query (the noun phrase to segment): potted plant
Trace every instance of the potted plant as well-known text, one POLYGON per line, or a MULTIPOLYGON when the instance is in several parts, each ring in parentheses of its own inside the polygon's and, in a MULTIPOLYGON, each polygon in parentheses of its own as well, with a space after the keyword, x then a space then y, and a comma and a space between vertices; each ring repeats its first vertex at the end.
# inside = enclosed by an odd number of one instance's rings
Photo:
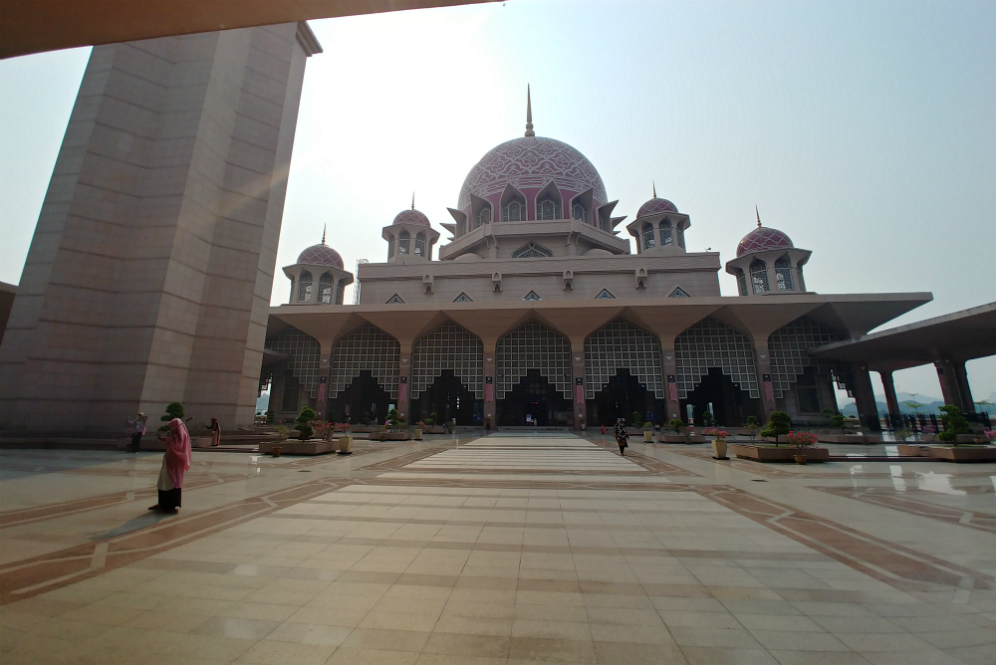
POLYGON ((968 421, 959 406, 953 405, 945 405, 938 408, 941 412, 941 419, 945 427, 944 431, 938 434, 938 438, 942 441, 956 446, 958 442, 957 438, 959 434, 964 434, 968 432, 968 421))
POLYGON ((157 431, 165 433, 169 431, 168 423, 174 419, 178 419, 183 420, 185 413, 183 405, 179 402, 174 401, 167 405, 165 414, 159 418, 165 424, 159 428, 157 431))
POLYGON ((800 448, 800 453, 793 456, 796 464, 806 464, 807 460, 807 456, 801 452, 801 448, 813 446, 817 440, 816 435, 810 433, 789 431, 786 435, 786 440, 791 444, 800 448))
POLYGON ((717 427, 708 427, 703 430, 703 434, 707 436, 713 436, 712 446, 714 453, 714 459, 728 459, 727 454, 727 446, 726 437, 729 436, 729 432, 717 427))
POLYGON ((654 423, 651 421, 647 421, 643 423, 643 431, 645 442, 649 443, 653 442, 654 428, 654 423))
POLYGON ((350 423, 336 423, 334 427, 338 430, 342 430, 343 434, 338 439, 339 448, 338 455, 347 455, 351 454, 351 446, 353 438, 349 435, 350 423))
POLYGON ((422 440, 422 436, 423 432, 427 427, 426 423, 423 421, 417 421, 413 434, 415 440, 422 440))
POLYGON ((314 429, 310 423, 317 417, 317 413, 311 408, 306 406, 301 411, 297 417, 294 429, 299 432, 299 439, 303 441, 309 439, 314 433, 314 429))
POLYGON ((791 431, 792 422, 791 417, 788 413, 781 411, 773 411, 770 417, 769 421, 765 427, 760 433, 762 437, 774 437, 776 448, 779 443, 779 436, 787 434, 791 431))
POLYGON ((925 442, 936 442, 937 438, 937 428, 932 425, 926 425, 922 427, 921 434, 921 439, 925 442))

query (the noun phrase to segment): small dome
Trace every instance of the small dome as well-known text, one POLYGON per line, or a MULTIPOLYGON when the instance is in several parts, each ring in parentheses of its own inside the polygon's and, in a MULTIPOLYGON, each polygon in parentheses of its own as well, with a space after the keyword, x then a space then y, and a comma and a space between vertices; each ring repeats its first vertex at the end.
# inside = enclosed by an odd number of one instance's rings
POLYGON ((426 215, 419 211, 413 208, 408 210, 404 210, 395 217, 393 221, 394 225, 407 223, 410 224, 416 224, 426 226, 430 226, 430 223, 426 215))
POLYGON ((344 264, 340 255, 332 248, 323 243, 306 248, 298 257, 297 263, 310 265, 329 266, 344 269, 344 264))
POLYGON ((672 212, 677 213, 678 209, 670 200, 655 197, 642 204, 637 214, 637 218, 653 214, 667 212, 672 212))
POLYGON ((776 229, 765 227, 759 226, 743 237, 737 247, 737 255, 738 257, 748 254, 762 251, 785 248, 793 248, 794 246, 790 238, 784 233, 776 229))

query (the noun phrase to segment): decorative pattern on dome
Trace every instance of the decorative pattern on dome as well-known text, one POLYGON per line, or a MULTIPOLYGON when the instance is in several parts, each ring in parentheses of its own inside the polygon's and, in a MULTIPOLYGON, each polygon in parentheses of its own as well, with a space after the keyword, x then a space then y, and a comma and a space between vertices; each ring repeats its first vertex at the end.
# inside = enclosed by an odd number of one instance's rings
POLYGON ((639 209, 637 214, 637 218, 653 214, 667 212, 679 212, 676 206, 669 200, 655 197, 644 203, 639 209))
POLYGON ((340 269, 344 269, 344 264, 340 255, 332 248, 324 244, 319 244, 306 248, 299 256, 297 262, 299 264, 326 266, 332 266, 340 269))
POLYGON ((776 229, 760 226, 747 234, 739 243, 736 252, 738 257, 751 253, 782 248, 793 248, 794 246, 790 238, 784 233, 776 229))
POLYGON ((600 203, 605 203, 607 198, 603 182, 596 169, 586 157, 573 147, 560 141, 544 137, 521 137, 502 143, 491 150, 475 165, 466 178, 460 191, 458 209, 464 209, 471 205, 470 193, 483 198, 501 192, 508 183, 519 189, 543 187, 552 180, 559 188, 573 192, 582 192, 593 189, 593 198, 600 203))
POLYGON ((395 225, 404 223, 413 224, 417 224, 426 226, 430 226, 430 222, 426 215, 419 211, 414 209, 405 210, 400 213, 394 218, 393 223, 395 225))

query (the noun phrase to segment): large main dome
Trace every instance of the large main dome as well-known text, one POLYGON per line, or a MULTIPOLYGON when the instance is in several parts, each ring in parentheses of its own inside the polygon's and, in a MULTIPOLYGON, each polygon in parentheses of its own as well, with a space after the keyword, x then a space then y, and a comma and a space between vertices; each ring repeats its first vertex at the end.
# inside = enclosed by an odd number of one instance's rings
POLYGON ((482 198, 502 192, 508 183, 520 190, 527 188, 542 188, 552 180, 559 188, 576 194, 592 189, 596 205, 605 204, 607 198, 603 182, 595 167, 583 154, 568 144, 547 137, 527 136, 507 141, 490 150, 469 172, 460 191, 458 207, 465 210, 471 203, 470 193, 482 198))

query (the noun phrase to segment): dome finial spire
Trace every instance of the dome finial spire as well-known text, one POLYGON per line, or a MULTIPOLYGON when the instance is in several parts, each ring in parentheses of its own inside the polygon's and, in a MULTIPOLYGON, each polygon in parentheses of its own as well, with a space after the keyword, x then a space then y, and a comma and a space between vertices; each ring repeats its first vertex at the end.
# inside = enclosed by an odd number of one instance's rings
POLYGON ((757 205, 755 205, 756 214, 757 218, 757 225, 759 229, 762 226, 758 210, 757 205))
POLYGON ((655 199, 657 198, 655 181, 652 181, 653 185, 653 198, 655 199))
POLYGON ((535 135, 533 128, 531 108, 531 93, 529 84, 527 84, 527 119, 525 137, 534 137, 535 135))
POLYGON ((326 232, 327 224, 325 224, 324 226, 323 224, 323 229, 322 244, 325 245, 326 243, 326 232))
POLYGON ((415 208, 415 193, 413 192, 412 198, 411 209, 414 210, 415 208))

